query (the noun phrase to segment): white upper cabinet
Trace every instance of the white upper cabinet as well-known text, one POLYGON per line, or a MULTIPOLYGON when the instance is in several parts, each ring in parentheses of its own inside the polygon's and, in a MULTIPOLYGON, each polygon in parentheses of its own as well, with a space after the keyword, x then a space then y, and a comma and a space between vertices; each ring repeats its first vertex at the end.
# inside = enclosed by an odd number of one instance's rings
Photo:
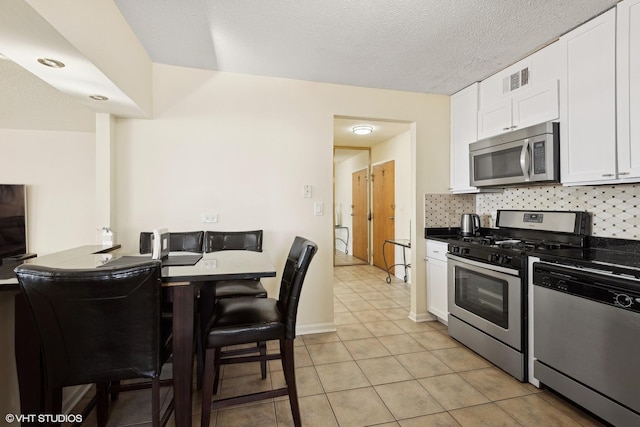
POLYGON ((560 89, 560 113, 561 179, 563 184, 573 185, 580 184, 602 183, 616 179, 616 72, 615 68, 616 54, 616 10, 612 9, 561 37, 560 42, 564 52, 565 77, 560 89))
POLYGON ((559 108, 558 81, 561 76, 561 50, 558 43, 552 43, 519 62, 488 78, 480 83, 480 104, 478 114, 478 139, 482 139, 517 129, 548 121, 559 119, 559 108))
POLYGON ((617 91, 617 145, 618 177, 625 182, 632 180, 637 181, 640 177, 640 0, 625 0, 617 5, 617 91))
POLYGON ((477 192, 478 188, 470 186, 469 167, 469 144, 477 140, 477 126, 478 98, 479 84, 475 83, 470 86, 462 90, 451 96, 451 127, 450 184, 452 193, 462 193, 477 192))

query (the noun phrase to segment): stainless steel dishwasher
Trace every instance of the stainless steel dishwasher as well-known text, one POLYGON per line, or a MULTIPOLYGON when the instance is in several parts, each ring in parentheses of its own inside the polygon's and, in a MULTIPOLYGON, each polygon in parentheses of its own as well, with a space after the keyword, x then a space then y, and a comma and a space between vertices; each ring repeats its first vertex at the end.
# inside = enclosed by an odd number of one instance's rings
POLYGON ((570 266, 539 262, 534 264, 534 376, 547 386, 557 391, 607 421, 617 426, 640 426, 640 280, 636 277, 616 274, 602 270, 596 265, 592 268, 570 266))

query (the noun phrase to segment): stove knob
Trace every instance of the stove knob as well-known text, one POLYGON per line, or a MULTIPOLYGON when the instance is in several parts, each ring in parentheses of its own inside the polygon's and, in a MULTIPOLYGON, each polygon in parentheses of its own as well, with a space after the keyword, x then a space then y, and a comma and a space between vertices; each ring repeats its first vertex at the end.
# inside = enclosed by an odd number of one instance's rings
POLYGON ((490 254, 487 259, 488 259, 489 262, 498 262, 499 258, 500 257, 496 254, 490 254))
POLYGON ((500 260, 499 260, 501 264, 510 264, 512 259, 513 258, 505 255, 501 255, 503 256, 500 256, 500 260))
POLYGON ((456 246, 453 246, 451 252, 454 253, 459 253, 460 251, 460 247, 456 246))
POLYGON ((460 253, 463 254, 468 254, 469 252, 469 248, 461 248, 460 253))
POLYGON ((625 294, 617 294, 615 297, 615 303, 620 306, 623 307, 630 307, 633 303, 633 299, 627 295, 625 294))

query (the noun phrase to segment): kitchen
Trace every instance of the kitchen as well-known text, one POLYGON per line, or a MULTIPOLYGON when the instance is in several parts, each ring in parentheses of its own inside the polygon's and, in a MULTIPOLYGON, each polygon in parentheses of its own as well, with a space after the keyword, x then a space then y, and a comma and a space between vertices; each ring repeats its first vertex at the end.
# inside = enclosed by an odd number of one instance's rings
POLYGON ((640 406, 632 379, 640 375, 634 366, 640 351, 640 294, 637 250, 640 220, 638 206, 638 120, 640 93, 637 78, 640 61, 637 51, 640 2, 623 1, 615 8, 574 29, 555 42, 501 72, 452 95, 451 194, 425 194, 425 232, 427 240, 427 286, 429 311, 448 325, 450 334, 522 381, 547 385, 615 425, 637 425, 640 421, 640 406), (545 139, 537 136, 544 132, 551 136, 545 139))
MULTIPOLYGON (((349 105, 346 109, 343 105, 340 105, 340 109, 332 105, 331 107, 321 111, 311 110, 314 114, 309 114, 309 116, 330 117, 330 114, 335 114, 335 111, 342 111, 347 110, 348 112, 359 111, 367 111, 365 112, 373 111, 373 112, 383 116, 391 116, 394 114, 400 114, 395 111, 390 112, 384 109, 380 114, 380 108, 370 109, 364 107, 360 105, 353 106, 349 105)), ((478 194, 472 197, 476 198, 473 200, 479 200, 479 202, 474 202, 474 209, 465 209, 460 212, 479 212, 483 214, 483 220, 487 221, 490 216, 491 212, 494 212, 498 208, 491 206, 481 209, 475 208, 476 203, 481 203, 485 198, 492 200, 493 195, 485 194, 478 194)), ((330 134, 331 130, 329 126, 322 123, 322 126, 320 126, 314 122, 309 123, 305 121, 301 124, 297 122, 297 126, 304 127, 308 127, 313 129, 315 134, 324 136, 326 134, 330 134)), ((323 195, 327 198, 326 194, 330 193, 329 189, 331 185, 327 184, 325 186, 325 182, 330 180, 329 174, 327 173, 322 178, 318 178, 314 175, 312 178, 321 182, 321 186, 318 188, 314 188, 314 194, 323 195)), ((428 139, 430 141, 437 139, 439 136, 433 137, 430 134, 428 138, 424 136, 425 130, 429 123, 424 122, 418 122, 419 137, 424 139, 418 139, 418 145, 422 147, 424 141, 428 139)), ((132 230, 140 226, 140 223, 136 223, 137 218, 132 221, 122 221, 120 226, 124 229, 121 237, 124 239, 124 231, 128 230, 132 230)), ((419 185, 417 188, 421 193, 420 198, 424 197, 421 195, 425 193, 424 188, 427 184, 426 185, 428 175, 420 175, 417 180, 419 185)), ((267 189, 260 187, 257 192, 255 187, 256 183, 250 185, 243 186, 242 190, 251 191, 255 193, 263 193, 268 194, 267 189), (250 187, 252 188, 245 188, 250 187)), ((333 95, 335 98, 354 99, 359 95, 354 89, 353 93, 343 94, 342 93, 333 95)), ((239 82, 233 81, 229 82, 230 78, 225 82, 229 86, 234 84, 234 82, 238 86, 246 87, 248 83, 249 84, 254 84, 254 82, 247 79, 239 82)), ((265 102, 264 105, 260 105, 260 111, 254 115, 257 117, 262 117, 257 114, 263 114, 264 110, 270 109, 272 111, 273 107, 273 103, 269 102, 265 102)), ((259 139, 260 141, 271 138, 275 140, 278 135, 274 134, 267 134, 265 138, 264 133, 258 137, 255 135, 251 135, 254 141, 259 139)), ((306 214, 309 206, 303 205, 300 209, 295 211, 296 215, 297 213, 296 218, 305 218, 304 214, 306 214)), ((46 236, 50 238, 48 240, 53 242, 66 241, 69 237, 66 235, 62 236, 56 235, 54 236, 46 236)), ((120 130, 120 136, 124 133, 126 133, 126 128, 131 127, 135 126, 135 124, 122 120, 120 125, 120 129, 125 128, 125 130, 120 130), (125 122, 123 127, 122 122, 125 122)), ((234 132, 229 131, 227 134, 221 135, 220 134, 219 139, 230 139, 232 136, 235 140, 238 138, 236 129, 234 132)), ((397 104, 407 104, 407 105, 411 103, 418 104, 423 102, 423 98, 417 101, 413 99, 409 99, 405 100, 397 101, 397 104)), ((306 222, 299 224, 296 223, 295 227, 303 227, 307 228, 317 227, 317 222, 311 223, 309 219, 309 223, 306 222)), ((139 209, 134 211, 133 216, 134 218, 143 217, 149 213, 149 212, 139 209)), ((283 204, 299 206, 298 205, 302 205, 297 199, 293 200, 286 199, 282 200, 283 204)), ((426 165, 425 169, 431 168, 431 170, 438 170, 436 169, 439 165, 435 163, 444 163, 440 161, 432 161, 426 165)), ((326 161, 328 157, 324 151, 319 152, 314 150, 313 155, 317 158, 321 158, 326 161)), ((273 223, 268 225, 274 229, 274 230, 289 229, 289 224, 285 227, 278 223, 273 223)), ((188 204, 188 200, 185 205, 188 210, 200 213, 201 206, 195 206, 188 204)), ((327 221, 324 221, 319 228, 324 228, 321 233, 326 233, 330 232, 331 228, 327 221)), ((418 115, 418 113, 415 114, 418 118, 430 116, 431 111, 420 111, 418 115)), ((238 94, 234 93, 230 93, 227 97, 223 96, 219 96, 216 98, 228 99, 232 99, 238 94)), ((330 303, 330 297, 327 298, 324 294, 317 295, 313 294, 314 297, 319 296, 319 300, 323 301, 329 300, 330 303)), ((215 111, 211 112, 207 111, 207 113, 215 117, 219 116, 224 113, 220 111, 215 111)), ((302 139, 308 139, 309 137, 301 132, 299 135, 295 135, 295 138, 299 140, 302 139)), ((293 182, 301 182, 301 176, 293 176, 288 178, 293 182)), ((258 204, 265 206, 269 205, 267 198, 258 200, 258 204)), ((237 124, 239 128, 242 127, 246 127, 246 121, 239 122, 239 120, 232 124, 237 124)), ((168 80, 173 77, 174 77, 172 73, 170 76, 168 72, 174 73, 176 70, 165 71, 165 75, 169 75, 169 76, 164 78, 168 80)), ((141 152, 145 150, 146 147, 137 146, 133 146, 131 150, 135 149, 141 152)), ((332 278, 323 276, 315 281, 319 283, 332 278)), ((296 151, 291 151, 294 153, 292 157, 296 155, 303 157, 303 150, 300 150, 300 152, 296 151)), ((532 73, 531 77, 532 81, 537 78, 537 74, 532 69, 532 73)), ((221 217, 226 220, 233 216, 229 213, 225 212, 227 214, 221 217)), ((148 135, 144 134, 144 136, 155 137, 157 138, 161 132, 156 132, 156 135, 152 134, 148 135)), ((195 81, 202 76, 194 72, 193 75, 195 81)), ((417 160, 421 162, 420 165, 424 161, 426 156, 422 155, 417 160)), ((86 199, 91 199, 93 195, 90 191, 87 191, 87 195, 86 199)), ((332 242, 328 241, 324 241, 323 243, 325 247, 329 247, 332 242)), ((300 93, 304 90, 310 90, 306 87, 296 88, 300 93)), ((250 151, 254 150, 254 147, 245 146, 245 151, 250 151)), ((508 198, 509 190, 503 192, 501 196, 497 197, 505 197, 506 194, 508 198)), ((317 318, 322 316, 318 316, 315 318, 310 316, 311 320, 308 322, 312 324, 314 320, 315 322, 317 318)), ((264 164, 256 162, 254 167, 259 168, 264 164)), ((269 215, 274 218, 278 216, 272 211, 270 211, 269 215)), ((318 142, 317 146, 321 146, 321 141, 312 140, 312 142, 318 142)), ((82 158, 89 158, 89 162, 92 160, 90 154, 82 158)), ((124 163, 128 163, 126 160, 122 161, 124 159, 119 158, 121 164, 124 163)), ((295 127, 291 124, 287 123, 288 127, 293 129, 295 127)), ((236 153, 225 151, 223 154, 236 154, 236 153)), ((127 217, 124 215, 120 215, 120 221, 127 217)), ((201 149, 201 147, 194 146, 193 150, 201 149)), ((329 266, 329 261, 324 261, 325 266, 329 266)), ((123 144, 117 148, 123 148, 127 145, 123 143, 123 144)), ((143 157, 141 155, 133 160, 139 160, 143 157)), ((312 310, 307 310, 306 313, 310 313, 315 314, 312 310)), ((314 288, 309 288, 310 291, 320 287, 318 285, 314 288)), ((281 237, 274 232, 274 238, 276 235, 279 240, 281 237)), ((318 93, 317 99, 320 99, 322 94, 318 93)), ((447 120, 447 117, 438 118, 436 119, 447 120)), ((422 213, 422 209, 419 205, 418 207, 421 215, 422 213)), ((126 178, 130 179, 132 174, 128 174, 126 178)), ((571 187, 559 187, 563 190, 567 188, 573 188, 571 187)), ((291 115, 291 111, 287 111, 284 113, 291 115)), ((139 180, 136 179, 137 184, 141 187, 139 180)), ((408 118, 412 119, 413 115, 407 115, 408 118)), ((312 220, 320 220, 324 218, 315 218, 312 220)), ((229 225, 232 222, 227 222, 223 225, 229 225)), ((224 123, 216 123, 216 125, 220 126, 224 123)), ((320 319, 329 322, 329 320, 325 318, 320 319)), ((166 111, 161 109, 161 112, 166 114, 166 111)), ((208 93, 206 94, 217 95, 216 93, 208 93)), ((404 110, 400 110, 402 114, 405 114, 404 110)), ((93 231, 90 227, 85 227, 91 231, 93 231)), ((161 149, 166 149, 166 146, 162 146, 161 149)), ((47 230, 44 231, 51 233, 53 231, 47 230)), ((219 79, 225 78, 224 76, 220 76, 219 79)), ((215 99, 215 96, 210 96, 210 98, 215 99)), ((145 151, 144 156, 149 155, 145 151)), ((524 209, 530 209, 530 207, 524 207, 524 209)), ((459 214, 457 222, 459 226, 459 214)), ((542 192, 546 191, 546 189, 541 189, 542 192)), ((264 129, 261 129, 261 133, 265 131, 264 129)), ((129 194, 123 191, 122 194, 129 194)), ((242 108, 246 110, 246 105, 242 108)), ((124 183, 120 186, 124 188, 124 183)), ((276 187, 278 185, 272 185, 272 187, 276 187)), ((557 196, 559 200, 562 196, 557 196)), ((454 196, 457 197, 466 197, 464 196, 454 196)), ((597 222, 601 221, 598 217, 597 222)), ((181 110, 178 112, 183 113, 183 111, 181 110)), ((10 135, 10 137, 14 137, 14 135, 10 135)), ((131 161, 131 163, 135 163, 135 161, 131 161)), ((553 189, 553 193, 557 192, 553 189)), ((174 133, 179 134, 179 131, 174 133)), ((214 153, 219 155, 219 152, 214 153)), ((620 185, 615 186, 620 188, 620 185)), ((116 195, 119 192, 115 191, 116 195)), ((534 199, 538 196, 533 196, 534 199)), ((90 209, 94 206, 89 206, 90 209)), ((517 198, 520 196, 513 196, 517 198)), ((80 240, 80 238, 73 236, 80 240)), ((308 108, 306 105, 303 107, 308 108)), ((165 99, 169 97, 167 97, 161 99, 165 99)), ((187 144, 184 141, 183 144, 187 144)), ((287 147, 288 150, 291 147, 287 147)), ((287 151, 286 149, 281 151, 287 151)), ((283 166, 281 169, 285 169, 283 166)), ((200 176, 196 177, 200 179, 200 176)), ((206 181, 202 180, 198 179, 200 181, 206 181)), ((564 209, 563 207, 558 209, 564 209)), ((281 221, 285 223, 285 220, 281 221)), ((46 227, 40 227, 44 229, 46 227)), ((281 86, 279 89, 282 90, 281 86)), ((377 103, 382 103, 378 101, 377 103)), ((186 186, 182 188, 187 188, 186 186)), ((439 225, 444 225, 440 223, 439 225)), ((82 236, 83 238, 87 236, 82 236)), ((280 92, 277 93, 280 95, 280 92)), ((446 166, 443 168, 446 169, 446 166)), ((205 130, 209 130, 205 128, 205 130)), ((140 164, 141 162, 137 162, 140 164)), ((285 181, 284 179, 281 181, 285 181)), ((455 223, 452 225, 456 225, 455 223)), ((419 295, 421 298, 423 297, 419 295)), ((592 210, 588 209, 590 211, 592 210)))

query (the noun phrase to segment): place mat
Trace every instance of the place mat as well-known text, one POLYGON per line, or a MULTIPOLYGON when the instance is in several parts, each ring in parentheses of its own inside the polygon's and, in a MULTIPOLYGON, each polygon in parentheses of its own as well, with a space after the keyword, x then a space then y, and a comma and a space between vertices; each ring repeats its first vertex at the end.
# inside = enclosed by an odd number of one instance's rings
MULTIPOLYGON (((193 266, 202 258, 202 254, 192 254, 188 255, 179 255, 169 256, 166 258, 161 260, 163 267, 172 266, 193 266)), ((123 256, 109 261, 98 267, 115 267, 126 266, 145 261, 151 260, 151 256, 123 256)))

